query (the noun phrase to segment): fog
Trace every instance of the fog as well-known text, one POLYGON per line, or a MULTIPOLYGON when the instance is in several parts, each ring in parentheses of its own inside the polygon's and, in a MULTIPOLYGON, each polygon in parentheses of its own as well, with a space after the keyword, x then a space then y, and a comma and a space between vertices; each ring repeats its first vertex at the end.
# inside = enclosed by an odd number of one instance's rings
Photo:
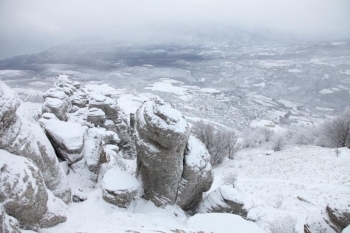
POLYGON ((191 25, 201 25, 209 23, 225 24, 249 31, 262 30, 267 30, 290 34, 298 38, 312 39, 314 40, 350 38, 350 1, 346 0, 201 0, 179 0, 175 1, 147 0, 105 0, 101 1, 93 0, 64 0, 56 1, 34 0, 14 0, 10 1, 0 0, 0 59, 22 54, 28 54, 41 51, 55 45, 68 42, 80 38, 87 38, 94 37, 98 38, 111 37, 116 38, 120 37, 141 38, 144 32, 151 28, 167 28, 191 25))

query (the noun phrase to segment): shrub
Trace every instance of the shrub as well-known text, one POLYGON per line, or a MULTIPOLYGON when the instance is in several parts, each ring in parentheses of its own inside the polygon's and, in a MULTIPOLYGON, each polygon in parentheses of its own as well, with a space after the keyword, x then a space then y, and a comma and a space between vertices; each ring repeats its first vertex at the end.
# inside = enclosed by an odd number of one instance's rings
POLYGON ((225 174, 225 175, 222 180, 223 184, 228 185, 232 185, 234 189, 235 187, 235 186, 237 179, 237 173, 230 172, 230 173, 225 174))
POLYGON ((198 138, 204 144, 208 151, 211 156, 211 164, 214 165, 221 163, 225 157, 233 158, 233 154, 237 151, 238 147, 237 146, 237 136, 233 130, 217 129, 211 124, 205 122, 201 120, 193 124, 193 126, 191 130, 194 136, 198 138))
POLYGON ((268 223, 268 227, 271 233, 296 233, 295 226, 297 222, 296 219, 290 216, 288 216, 286 217, 277 219, 273 222, 268 223))

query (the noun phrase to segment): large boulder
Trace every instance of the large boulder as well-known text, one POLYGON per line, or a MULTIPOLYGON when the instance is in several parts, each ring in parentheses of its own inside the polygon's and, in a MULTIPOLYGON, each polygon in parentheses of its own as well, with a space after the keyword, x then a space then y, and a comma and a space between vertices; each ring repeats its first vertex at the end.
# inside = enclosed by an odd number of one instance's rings
POLYGON ((181 182, 178 191, 176 202, 182 209, 186 210, 190 210, 194 211, 199 203, 202 199, 202 194, 210 189, 213 179, 211 168, 210 159, 210 155, 205 147, 199 140, 192 136, 190 136, 188 141, 184 159, 184 165, 181 182))
POLYGON ((21 228, 28 229, 37 229, 38 225, 37 225, 41 217, 47 210, 46 204, 48 199, 48 196, 43 178, 40 171, 32 162, 25 158, 11 154, 4 150, 0 150, 0 171, 1 169, 0 178, 0 202, 4 207, 7 214, 14 217, 19 221, 21 228))
POLYGON ((17 94, 6 85, 0 81, 0 149, 4 149, 11 153, 31 159, 34 164, 40 169, 46 185, 53 193, 56 196, 60 198, 67 203, 71 202, 71 191, 65 175, 60 166, 54 150, 50 142, 38 124, 34 120, 26 118, 28 115, 24 116, 21 106, 20 108, 21 102, 17 94))
POLYGON ((67 122, 61 121, 55 117, 55 115, 49 113, 45 113, 40 121, 41 124, 45 130, 48 137, 52 143, 61 158, 71 164, 78 161, 83 158, 82 152, 84 144, 84 136, 85 132, 83 128, 80 124, 71 122, 67 122))
POLYGON ((44 102, 42 106, 42 113, 52 113, 59 119, 63 121, 67 121, 67 114, 71 109, 72 106, 69 97, 62 91, 55 88, 51 88, 43 94, 44 102))
POLYGON ((115 205, 122 208, 127 208, 132 200, 134 199, 138 192, 140 185, 136 178, 125 171, 120 170, 115 168, 116 169, 111 169, 106 172, 103 177, 102 183, 103 199, 107 202, 115 205))
POLYGON ((106 115, 104 111, 100 109, 96 108, 90 108, 87 114, 87 121, 95 125, 103 127, 106 120, 106 115))
POLYGON ((104 95, 93 93, 95 94, 90 95, 89 105, 89 109, 94 108, 100 109, 105 113, 107 118, 112 120, 112 121, 116 123, 119 117, 120 119, 121 117, 120 113, 121 114, 122 113, 120 108, 116 101, 104 95))
POLYGON ((14 218, 8 215, 5 211, 4 207, 0 204, 0 232, 3 233, 21 233, 21 230, 20 230, 18 221, 14 218))
POLYGON ((182 177, 184 154, 189 135, 189 127, 182 115, 169 103, 159 100, 152 101, 144 102, 138 110, 136 114, 135 131, 135 140, 137 155, 137 172, 141 177, 143 184, 145 198, 152 201, 158 206, 163 206, 167 204, 175 204, 180 182, 182 177))
POLYGON ((243 195, 231 186, 229 185, 223 185, 218 188, 212 192, 208 194, 208 195, 200 204, 198 209, 198 213, 229 213, 238 215, 246 219, 248 212, 244 206, 244 200, 243 195))

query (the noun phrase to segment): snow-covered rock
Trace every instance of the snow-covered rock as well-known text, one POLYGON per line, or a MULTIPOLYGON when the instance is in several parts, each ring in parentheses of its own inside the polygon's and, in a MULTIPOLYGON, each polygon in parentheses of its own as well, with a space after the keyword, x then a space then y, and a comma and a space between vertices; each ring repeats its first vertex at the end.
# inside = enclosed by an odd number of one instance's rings
POLYGON ((90 171, 95 173, 96 174, 98 173, 99 167, 102 162, 105 161, 105 153, 103 149, 103 142, 98 132, 92 128, 87 130, 85 137, 83 152, 83 155, 87 166, 90 171))
POLYGON ((22 109, 19 107, 21 103, 20 99, 15 92, 2 82, 0 82, 0 117, 1 121, 0 130, 0 149, 3 149, 11 153, 31 159, 36 166, 40 169, 46 185, 55 195, 67 203, 71 202, 71 192, 65 175, 60 166, 53 147, 40 127, 35 121, 24 117, 22 113, 22 109))
POLYGON ((28 229, 37 229, 38 225, 37 225, 41 217, 47 210, 46 204, 48 199, 48 196, 43 178, 40 171, 32 162, 25 158, 15 155, 3 150, 0 150, 0 167, 1 171, 0 176, 0 202, 4 207, 7 214, 14 217, 19 221, 21 228, 28 229))
POLYGON ((205 214, 197 214, 189 218, 187 225, 192 230, 196 232, 206 232, 225 233, 229 232, 232 233, 265 233, 265 231, 260 228, 253 222, 244 220, 242 217, 236 215, 228 214, 209 213, 205 214))
POLYGON ((48 192, 48 200, 46 204, 47 206, 47 210, 41 217, 41 218, 38 223, 41 228, 47 228, 52 227, 67 220, 66 213, 66 209, 67 207, 65 203, 61 200, 57 198, 49 191, 48 192))
POLYGON ((63 121, 67 121, 67 114, 70 110, 72 106, 69 97, 62 91, 58 90, 55 88, 51 88, 43 94, 44 102, 42 106, 42 113, 52 113, 59 119, 63 121))
POLYGON ((189 127, 185 120, 179 111, 174 108, 171 104, 160 100, 144 102, 137 111, 136 115, 135 130, 135 139, 137 154, 137 163, 138 173, 141 177, 143 184, 145 198, 152 201, 158 206, 162 206, 175 203, 180 181, 183 170, 183 162, 185 149, 189 135, 189 127))
POLYGON ((58 120, 54 115, 49 113, 45 113, 40 121, 40 122, 44 128, 47 135, 56 149, 61 158, 71 164, 82 159, 83 155, 82 156, 82 151, 84 144, 84 136, 85 132, 83 128, 80 124, 71 122, 66 122, 58 120))
POLYGON ((113 120, 111 121, 116 122, 118 118, 122 118, 121 113, 122 115, 122 111, 121 111, 119 106, 115 100, 104 95, 94 93, 90 95, 89 105, 89 109, 94 108, 100 109, 105 113, 107 118, 113 120))
POLYGON ((133 176, 126 172, 119 169, 110 169, 105 173, 102 181, 103 199, 107 202, 115 205, 119 207, 124 208, 128 207, 130 203, 136 196, 140 187, 138 180, 133 176))
POLYGON ((96 108, 90 108, 88 113, 87 116, 87 121, 95 125, 99 126, 103 126, 106 120, 106 116, 105 112, 100 109, 96 108))
POLYGON ((181 182, 178 191, 176 202, 182 209, 187 210, 195 210, 200 201, 202 201, 202 193, 209 190, 213 181, 213 177, 211 169, 210 156, 207 150, 204 146, 199 140, 192 136, 190 136, 188 141, 187 146, 185 153, 184 164, 181 182))
POLYGON ((345 229, 346 227, 350 225, 350 206, 337 206, 332 203, 333 204, 329 204, 326 208, 327 213, 332 223, 336 226, 341 230, 345 229))
POLYGON ((335 233, 340 232, 337 228, 331 221, 325 209, 321 211, 319 210, 315 210, 311 212, 310 212, 306 219, 305 223, 304 224, 304 232, 307 233, 315 233, 324 232, 335 233))
POLYGON ((4 207, 0 204, 0 232, 3 233, 21 233, 21 230, 20 230, 18 221, 14 218, 8 215, 5 211, 4 207))
POLYGON ((199 204, 198 213, 229 213, 238 215, 246 219, 248 213, 244 206, 244 200, 243 195, 231 186, 229 185, 223 185, 218 188, 212 192, 208 194, 208 196, 199 204))

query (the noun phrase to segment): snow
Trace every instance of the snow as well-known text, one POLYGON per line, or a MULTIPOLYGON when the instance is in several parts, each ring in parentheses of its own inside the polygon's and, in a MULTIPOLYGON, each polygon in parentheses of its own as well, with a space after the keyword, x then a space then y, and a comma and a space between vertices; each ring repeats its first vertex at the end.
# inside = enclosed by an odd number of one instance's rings
POLYGON ((187 90, 188 89, 179 86, 175 86, 172 84, 181 84, 183 83, 172 79, 160 79, 159 83, 158 81, 149 86, 151 87, 147 87, 144 89, 149 89, 153 91, 157 91, 171 93, 178 95, 185 95, 187 90))
POLYGON ((300 73, 303 71, 299 69, 288 69, 288 72, 293 73, 300 73))
POLYGON ((350 233, 350 226, 349 226, 345 228, 342 232, 343 233, 350 233))
POLYGON ((45 124, 45 128, 55 140, 55 141, 63 143, 63 144, 67 149, 72 151, 75 150, 81 149, 83 145, 85 132, 81 125, 77 123, 60 121, 53 116, 49 113, 45 113, 40 121, 45 124), (49 117, 49 119, 48 119, 44 117, 49 117))
POLYGON ((214 88, 201 88, 200 91, 206 93, 214 94, 215 92, 215 94, 220 93, 221 93, 221 91, 214 88))
POLYGON ((211 168, 210 164, 208 162, 207 166, 205 160, 209 160, 210 155, 209 154, 204 146, 202 142, 201 142, 196 138, 194 136, 190 135, 188 142, 187 147, 190 152, 190 153, 186 155, 185 159, 187 165, 192 167, 193 168, 197 168, 197 170, 201 169, 210 170, 211 168))
POLYGON ((190 218, 188 222, 188 227, 195 229, 198 231, 203 230, 211 232, 220 233, 228 233, 226 232, 235 233, 265 233, 265 231, 260 228, 255 224, 253 222, 249 222, 245 220, 241 217, 236 215, 229 214, 209 213, 204 214, 198 214, 190 218))
POLYGON ((103 189, 104 189, 115 192, 115 193, 121 191, 126 190, 135 191, 133 190, 137 190, 141 187, 137 179, 125 171, 123 171, 117 168, 116 168, 108 170, 105 174, 103 178, 102 185, 103 189))

